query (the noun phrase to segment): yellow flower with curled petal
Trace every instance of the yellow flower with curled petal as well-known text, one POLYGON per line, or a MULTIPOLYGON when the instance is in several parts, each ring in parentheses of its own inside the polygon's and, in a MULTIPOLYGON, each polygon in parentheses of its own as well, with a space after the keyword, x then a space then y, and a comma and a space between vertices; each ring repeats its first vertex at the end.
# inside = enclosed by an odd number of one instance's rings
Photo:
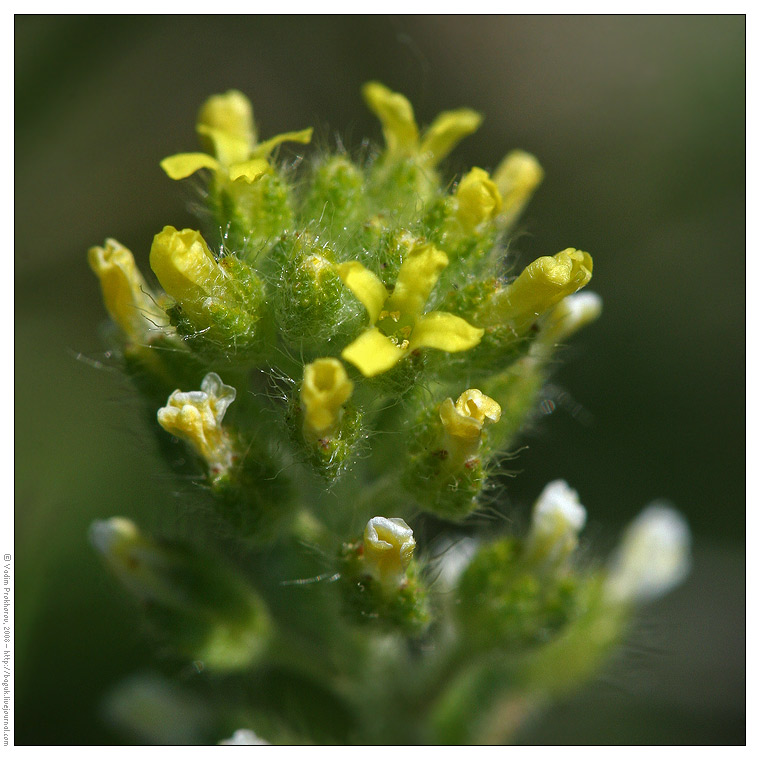
POLYGON ((261 143, 257 143, 252 107, 245 95, 233 89, 224 94, 211 96, 200 109, 196 130, 208 152, 181 153, 165 158, 160 165, 170 178, 177 180, 185 178, 202 169, 211 169, 218 177, 232 181, 241 180, 249 184, 271 170, 268 158, 271 152, 281 143, 291 141, 305 144, 310 142, 313 129, 309 128, 302 131, 283 133, 261 143))
POLYGON ((414 114, 413 109, 406 97, 391 90, 378 82, 367 82, 362 89, 362 93, 368 106, 380 120, 387 148, 387 155, 394 158, 416 157, 420 163, 428 167, 434 167, 449 154, 461 140, 478 129, 482 121, 482 116, 473 110, 467 108, 440 113, 421 138, 414 114))
POLYGON ((369 575, 386 587, 397 587, 402 583, 407 569, 411 561, 416 544, 412 530, 402 518, 388 518, 377 516, 369 520, 364 531, 363 556, 366 570, 369 575))
POLYGON ((228 471, 233 464, 236 454, 226 430, 221 425, 227 409, 236 398, 236 389, 223 383, 216 373, 210 372, 203 378, 200 391, 183 392, 178 389, 169 396, 166 406, 158 410, 157 419, 162 428, 171 434, 186 441, 207 464, 211 473, 217 475, 228 471))
POLYGON ((100 280, 104 303, 110 315, 131 342, 138 345, 145 344, 151 336, 163 331, 167 324, 166 315, 157 304, 157 300, 137 268, 131 251, 113 239, 107 239, 104 247, 92 247, 88 252, 88 261, 91 268, 100 280))
POLYGON ((340 264, 336 268, 341 279, 368 311, 371 326, 343 350, 341 357, 353 364, 368 378, 389 370, 412 351, 421 348, 434 348, 450 352, 465 351, 477 345, 484 333, 483 329, 474 327, 463 319, 447 312, 424 312, 425 305, 443 269, 448 263, 447 255, 429 243, 412 245, 401 266, 393 292, 389 293, 380 279, 356 260, 340 264))
POLYGON ((328 435, 339 421, 342 414, 342 407, 351 395, 354 387, 340 361, 333 358, 323 358, 305 366, 300 398, 304 408, 304 432, 308 437, 328 435))
POLYGON ((485 170, 475 167, 461 179, 455 194, 457 205, 456 215, 464 230, 473 231, 481 224, 492 219, 498 215, 502 206, 502 198, 497 186, 485 170))
POLYGON ((455 404, 449 397, 440 405, 439 415, 447 436, 446 449, 449 454, 449 459, 458 465, 473 457, 479 449, 485 422, 498 422, 501 416, 501 407, 497 402, 477 389, 468 389, 460 395, 455 404))
POLYGON ((569 248, 553 256, 541 257, 529 264, 513 282, 495 296, 492 305, 497 320, 511 322, 518 334, 522 333, 534 323, 538 317, 545 313, 567 296, 571 295, 585 286, 592 278, 593 262, 589 253, 569 248))

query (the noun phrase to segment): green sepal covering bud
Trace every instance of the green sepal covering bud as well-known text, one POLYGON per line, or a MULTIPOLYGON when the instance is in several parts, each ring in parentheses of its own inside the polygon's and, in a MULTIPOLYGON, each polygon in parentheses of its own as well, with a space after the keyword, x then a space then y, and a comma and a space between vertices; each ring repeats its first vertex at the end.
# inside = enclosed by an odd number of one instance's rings
MULTIPOLYGON (((471 375, 491 376, 527 354, 538 333, 534 330, 520 335, 511 322, 488 318, 488 303, 503 288, 496 277, 469 283, 463 287, 449 290, 440 308, 460 315, 473 325, 483 329, 483 335, 478 345, 461 358, 471 375)), ((441 372, 445 374, 458 369, 456 358, 454 362, 441 363, 441 372)))
POLYGON ((513 652, 521 648, 541 645, 562 630, 578 613, 578 598, 579 580, 573 575, 548 577, 530 562, 526 562, 521 542, 511 536, 488 544, 479 549, 461 576, 457 590, 458 604, 455 608, 460 627, 473 645, 482 648, 495 647, 513 652))
POLYGON ((477 508, 477 500, 484 487, 487 478, 486 465, 489 451, 484 424, 498 421, 502 411, 497 403, 476 389, 469 389, 459 397, 456 404, 449 398, 439 405, 422 413, 411 434, 403 483, 407 491, 413 495, 422 508, 445 519, 461 520, 477 508))
POLYGON ((188 545, 151 538, 140 532, 136 525, 124 517, 94 522, 90 530, 91 543, 126 589, 144 603, 148 618, 158 635, 183 656, 203 662, 209 668, 234 669, 248 666, 260 658, 268 645, 271 634, 271 623, 263 602, 243 577, 230 567, 188 545))
POLYGON ((434 172, 423 166, 413 157, 390 162, 381 156, 371 169, 369 175, 368 194, 374 206, 379 209, 380 213, 393 219, 400 225, 410 225, 416 223, 436 196, 438 179, 434 172))
POLYGON ((367 201, 365 193, 365 178, 362 169, 353 163, 344 155, 335 155, 323 158, 313 170, 311 185, 299 213, 299 219, 313 223, 313 232, 327 235, 328 239, 335 241, 347 241, 355 238, 367 216, 367 201))
POLYGON ((339 572, 346 608, 351 618, 359 622, 372 624, 389 631, 399 631, 409 635, 420 634, 431 621, 427 588, 420 576, 419 568, 412 556, 415 544, 411 529, 399 518, 374 517, 369 521, 362 540, 343 545, 339 557, 339 572))
POLYGON ((500 450, 510 445, 527 424, 534 412, 545 378, 545 372, 542 366, 528 355, 513 363, 509 368, 485 381, 483 385, 484 392, 498 401, 502 409, 501 419, 491 427, 489 432, 490 440, 495 450, 500 450))
POLYGON ((309 358, 334 351, 360 330, 363 319, 361 308, 338 276, 332 250, 305 232, 295 235, 286 235, 277 244, 272 258, 279 263, 274 299, 275 319, 282 338, 309 358))
POLYGON ((295 515, 295 495, 290 479, 282 474, 283 465, 273 453, 259 441, 237 434, 234 439, 236 448, 244 454, 223 476, 215 478, 211 484, 211 492, 214 497, 214 510, 240 534, 255 543, 270 542, 284 533, 295 515))
POLYGON ((226 244, 241 258, 252 263, 264 257, 281 235, 292 227, 294 217, 288 182, 278 172, 270 171, 260 175, 253 182, 237 181, 226 184, 212 196, 212 209, 219 225, 227 233, 226 244))

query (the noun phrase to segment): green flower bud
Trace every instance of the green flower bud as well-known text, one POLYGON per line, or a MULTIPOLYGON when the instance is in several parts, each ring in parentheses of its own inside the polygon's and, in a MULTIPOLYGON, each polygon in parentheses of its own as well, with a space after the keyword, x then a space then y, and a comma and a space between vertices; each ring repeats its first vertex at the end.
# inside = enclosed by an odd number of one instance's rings
POLYGON ((481 648, 518 649, 539 645, 558 633, 577 614, 579 582, 575 577, 566 575, 548 577, 538 572, 530 562, 526 563, 520 542, 512 538, 506 538, 481 546, 460 578, 457 593, 456 617, 464 633, 473 644, 481 648))
POLYGON ((341 280, 335 265, 332 251, 305 233, 297 236, 285 236, 278 244, 274 256, 281 265, 277 275, 277 286, 274 290, 273 297, 276 323, 283 338, 289 344, 309 357, 332 351, 347 341, 353 331, 358 330, 362 320, 359 308, 341 280))
POLYGON ((145 603, 149 619, 159 633, 183 655, 201 661, 208 667, 223 669, 241 668, 249 665, 261 657, 269 641, 271 625, 263 603, 243 578, 234 571, 189 547, 178 543, 155 540, 141 533, 135 524, 123 517, 94 522, 90 530, 90 540, 109 568, 128 591, 145 603))
POLYGON ((325 157, 314 169, 311 185, 299 214, 300 219, 314 223, 316 228, 314 232, 326 234, 329 239, 335 241, 349 240, 357 235, 368 214, 364 175, 362 170, 343 155, 325 157))

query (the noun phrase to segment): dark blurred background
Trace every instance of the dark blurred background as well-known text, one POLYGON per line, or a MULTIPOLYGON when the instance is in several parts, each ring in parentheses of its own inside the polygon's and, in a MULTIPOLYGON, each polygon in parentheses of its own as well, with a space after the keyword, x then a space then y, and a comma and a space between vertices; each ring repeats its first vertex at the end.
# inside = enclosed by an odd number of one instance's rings
POLYGON ((685 585, 646 610, 621 655, 583 692, 562 702, 521 737, 528 743, 744 743, 745 717, 745 327, 745 21, 743 16, 659 16, 183 17, 15 16, 16 743, 23 744, 86 744, 122 741, 101 719, 101 695, 128 674, 151 667, 151 657, 131 609, 107 579, 85 538, 90 520, 122 514, 167 531, 182 530, 178 506, 127 386, 114 372, 94 366, 103 354, 97 326, 105 319, 97 282, 86 265, 86 248, 113 236, 132 249, 145 272, 151 237, 165 225, 192 226, 188 189, 167 179, 157 165, 163 156, 195 148, 194 121, 204 97, 234 87, 250 95, 263 136, 314 125, 321 144, 332 144, 338 132, 355 148, 365 134, 379 140, 379 127, 358 95, 362 82, 376 78, 410 97, 421 124, 448 108, 471 106, 486 115, 483 127, 454 153, 451 172, 474 165, 493 168, 507 151, 518 146, 538 155, 547 176, 512 245, 522 264, 572 245, 592 252, 595 265, 592 287, 605 299, 604 317, 575 340, 553 378, 555 406, 515 462, 507 498, 523 516, 547 480, 562 477, 578 490, 589 513, 588 537, 600 548, 612 545, 623 525, 653 498, 667 498, 686 514, 694 532, 694 570, 685 585))

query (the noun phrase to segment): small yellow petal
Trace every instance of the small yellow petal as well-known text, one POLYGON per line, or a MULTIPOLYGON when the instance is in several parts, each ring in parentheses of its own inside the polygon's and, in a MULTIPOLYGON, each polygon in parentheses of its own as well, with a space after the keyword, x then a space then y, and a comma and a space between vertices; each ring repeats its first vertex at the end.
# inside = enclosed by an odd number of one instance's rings
POLYGON ((487 172, 482 169, 475 167, 463 177, 456 191, 457 209, 457 217, 464 228, 471 231, 476 229, 481 223, 491 220, 499 213, 502 205, 502 199, 496 184, 492 181, 487 172))
POLYGON ((100 280, 104 303, 111 317, 132 341, 138 343, 144 342, 151 331, 166 322, 165 314, 158 307, 150 290, 136 266, 133 255, 130 251, 115 240, 107 239, 105 247, 92 247, 88 253, 88 260, 91 268, 100 280))
POLYGON ((447 312, 430 312, 418 319, 410 338, 410 350, 423 347, 434 348, 449 352, 457 352, 467 350, 477 345, 484 334, 484 330, 471 325, 463 319, 447 312))
POLYGON ((401 265, 393 293, 388 299, 385 305, 385 310, 389 312, 399 312, 403 317, 414 319, 423 313, 425 305, 433 288, 438 280, 441 272, 448 264, 448 256, 430 243, 422 244, 415 246, 405 257, 401 265))
POLYGON ((369 82, 363 86, 362 93, 368 106, 381 122, 384 136, 389 154, 411 154, 415 152, 418 146, 419 134, 412 107, 408 100, 403 95, 393 92, 379 82, 369 82))
POLYGON ((250 160, 230 166, 229 171, 229 176, 232 181, 242 178, 248 183, 252 183, 261 176, 271 171, 271 167, 265 159, 255 158, 250 160))
POLYGON ((171 179, 176 180, 183 179, 191 175, 201 169, 207 168, 216 171, 220 171, 221 167, 218 161, 210 155, 203 153, 183 153, 167 157, 161 161, 160 166, 171 179))
MULTIPOLYGON (((461 444, 479 442, 483 424, 470 416, 461 414, 457 409, 452 399, 448 398, 439 406, 439 414, 441 422, 448 436, 461 444)), ((466 447, 468 452, 471 456, 474 452, 471 447, 466 447)))
POLYGON ((341 354, 342 358, 351 363, 359 369, 365 377, 371 377, 389 370, 402 359, 406 352, 395 344, 377 328, 372 328, 362 333, 359 337, 346 347, 341 354))
POLYGON ((353 392, 353 384, 349 379, 342 363, 335 358, 323 358, 305 366, 301 391, 301 399, 304 409, 304 433, 322 435, 329 431, 339 420, 343 406, 353 392))
POLYGON ((313 132, 313 128, 308 128, 303 130, 283 133, 256 145, 251 152, 252 158, 267 158, 272 151, 279 145, 285 142, 295 142, 303 144, 308 144, 311 140, 313 132))
POLYGON ((482 122, 483 118, 480 114, 470 109, 459 109, 459 110, 443 112, 436 118, 423 137, 419 152, 430 166, 435 166, 449 154, 462 139, 476 131, 482 122))
POLYGON ((252 107, 248 98, 238 90, 230 90, 223 94, 214 95, 208 98, 199 111, 197 123, 197 127, 209 128, 224 133, 246 145, 249 151, 254 144, 256 139, 252 107))
POLYGON ((511 152, 506 156, 493 174, 493 179, 502 197, 502 222, 507 225, 517 217, 543 179, 544 173, 537 159, 532 155, 524 151, 516 150, 511 152))
POLYGON ((343 282, 366 308, 372 325, 376 322, 388 297, 388 292, 380 279, 372 272, 355 260, 337 265, 336 269, 343 282))
POLYGON ((198 125, 196 130, 201 138, 201 142, 209 147, 209 152, 213 153, 222 165, 227 166, 244 161, 250 156, 251 146, 247 141, 222 130, 203 125, 198 125))
POLYGON ((482 424, 487 419, 493 422, 498 422, 501 416, 501 407, 495 400, 484 394, 478 389, 471 388, 462 393, 458 398, 455 406, 458 412, 471 418, 482 424))

